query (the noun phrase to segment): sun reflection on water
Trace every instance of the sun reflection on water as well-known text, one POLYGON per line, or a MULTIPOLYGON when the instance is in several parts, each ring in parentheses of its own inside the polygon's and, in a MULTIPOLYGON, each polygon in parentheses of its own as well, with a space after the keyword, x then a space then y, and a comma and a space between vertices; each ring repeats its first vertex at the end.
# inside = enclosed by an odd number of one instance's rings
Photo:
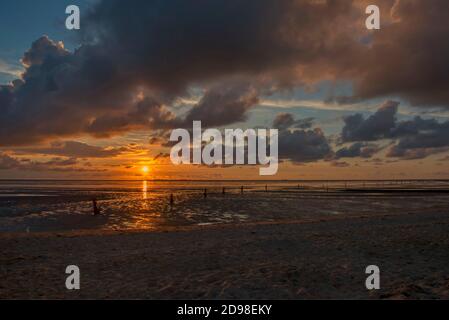
POLYGON ((142 198, 145 200, 149 199, 148 198, 148 183, 145 179, 145 181, 143 181, 142 190, 142 198))

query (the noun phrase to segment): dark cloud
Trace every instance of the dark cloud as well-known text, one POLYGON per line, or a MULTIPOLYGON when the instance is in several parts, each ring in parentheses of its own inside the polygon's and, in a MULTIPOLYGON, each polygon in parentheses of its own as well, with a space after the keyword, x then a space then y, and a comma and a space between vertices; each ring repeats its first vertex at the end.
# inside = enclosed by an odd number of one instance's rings
MULTIPOLYGON (((416 0, 396 0, 389 6, 392 23, 383 23, 381 31, 373 34, 370 45, 362 56, 354 56, 354 73, 356 97, 361 98, 369 98, 390 95, 400 96, 417 106, 427 106, 431 105, 449 107, 449 62, 447 58, 449 54, 449 26, 447 22, 449 18, 449 2, 445 0, 432 0, 428 1, 416 0)), ((383 19, 387 18, 384 14, 383 19)))
POLYGON ((116 156, 128 150, 126 147, 118 148, 106 148, 94 146, 85 143, 74 141, 58 141, 51 143, 50 147, 38 148, 28 148, 22 151, 28 153, 32 153, 48 155, 53 155, 69 157, 76 158, 107 158, 116 156))
POLYGON ((24 60, 27 68, 22 81, 16 81, 14 85, 0 86, 0 145, 25 145, 52 138, 87 133, 98 136, 106 136, 134 129, 168 127, 165 121, 169 121, 174 117, 163 105, 171 100, 160 95, 156 99, 149 96, 138 98, 144 93, 138 88, 117 78, 115 66, 109 63, 107 56, 97 57, 90 47, 82 47, 73 54, 63 49, 61 44, 57 44, 46 37, 42 37, 34 43, 32 47, 25 55, 24 60))
POLYGON ((310 162, 324 159, 329 156, 332 150, 322 130, 317 128, 313 130, 308 130, 284 131, 279 133, 279 158, 301 163, 304 162, 310 162))
POLYGON ((443 130, 444 126, 434 119, 424 119, 418 116, 410 120, 402 121, 397 123, 390 133, 390 137, 394 138, 398 137, 409 136, 413 136, 425 131, 433 131, 438 130, 436 131, 443 130))
MULTIPOLYGON (((394 95, 424 106, 449 106, 449 47, 448 2, 444 0, 378 0, 383 12, 382 30, 372 33, 364 29, 364 8, 370 1, 261 0, 171 1, 139 0, 128 3, 118 0, 106 0, 97 2, 83 18, 81 46, 73 52, 66 51, 62 44, 43 37, 34 42, 23 58, 26 69, 22 79, 11 85, 0 86, 0 145, 25 145, 45 140, 85 134, 103 137, 135 130, 169 129, 188 120, 202 120, 210 126, 244 120, 248 109, 257 102, 258 96, 282 88, 315 84, 325 80, 348 80, 353 82, 355 91, 346 101, 357 101, 368 98, 394 95), (183 118, 179 119, 168 108, 177 98, 188 96, 189 87, 206 87, 206 93, 201 102, 183 118), (246 85, 228 86, 229 80, 245 79, 246 85), (218 85, 210 87, 210 83, 224 83, 225 87, 218 85)), ((346 141, 375 140, 390 124, 378 122, 393 112, 393 108, 386 108, 379 117, 360 125, 360 116, 348 120, 346 141)))
POLYGON ((404 136, 399 139, 398 143, 391 148, 386 156, 393 157, 397 157, 409 159, 417 159, 424 158, 430 155, 443 152, 449 150, 449 120, 442 123, 432 120, 427 121, 418 117, 402 126, 407 128, 407 130, 401 129, 404 136))
POLYGON ((371 143, 370 143, 358 142, 353 144, 348 147, 344 147, 335 152, 335 158, 339 159, 342 158, 356 158, 354 157, 370 158, 381 149, 376 145, 371 143))
POLYGON ((295 120, 293 115, 289 113, 282 113, 278 114, 273 122, 273 128, 275 128, 281 130, 291 129, 295 128, 302 129, 310 129, 313 125, 314 118, 310 118, 295 120))
POLYGON ((61 158, 59 157, 53 158, 47 161, 34 161, 27 159, 14 158, 4 153, 0 153, 0 170, 14 170, 37 171, 45 171, 68 172, 92 172, 103 171, 98 169, 93 169, 85 168, 89 166, 76 166, 79 164, 76 158, 61 158))
POLYGON ((181 121, 177 119, 175 115, 163 105, 153 99, 146 98, 142 101, 139 101, 132 110, 125 113, 114 115, 106 114, 93 120, 86 129, 88 133, 98 137, 108 137, 114 134, 118 134, 133 130, 152 129, 160 129, 173 128, 181 125, 181 121))
POLYGON ((22 62, 25 66, 31 68, 28 71, 27 76, 32 76, 33 70, 39 71, 39 69, 35 67, 43 64, 47 62, 47 61, 51 61, 57 65, 58 65, 61 60, 64 60, 64 57, 71 55, 67 50, 64 49, 64 45, 61 43, 55 43, 51 41, 46 37, 42 37, 42 38, 32 44, 31 48, 25 53, 22 59, 22 62))
POLYGON ((358 156, 369 157, 379 150, 375 145, 366 143, 365 141, 374 141, 384 139, 392 140, 394 144, 388 151, 387 156, 408 159, 420 159, 436 153, 440 153, 446 151, 449 147, 449 121, 439 122, 434 119, 424 119, 418 116, 410 120, 398 121, 396 117, 398 109, 398 103, 392 101, 388 101, 382 105, 378 111, 366 119, 360 114, 356 114, 346 117, 341 137, 343 142, 358 141, 352 145, 341 149, 336 152, 336 158, 358 156))
POLYGON ((279 158, 282 160, 289 160, 296 163, 310 162, 324 159, 332 154, 332 149, 324 133, 320 128, 310 129, 312 119, 295 119, 293 115, 288 113, 282 113, 277 115, 273 122, 273 127, 279 129, 279 135, 278 140, 279 146, 279 158))
POLYGON ((355 114, 344 118, 345 125, 342 131, 342 139, 344 142, 359 141, 373 141, 389 137, 392 129, 394 129, 396 124, 396 114, 398 109, 399 103, 394 101, 387 101, 382 105, 378 111, 366 119, 360 114, 355 114))
POLYGON ((215 86, 206 91, 200 102, 189 111, 184 121, 184 127, 192 127, 193 121, 202 121, 202 127, 217 127, 247 120, 247 111, 253 106, 259 102, 258 91, 252 86, 246 83, 227 83, 215 86))

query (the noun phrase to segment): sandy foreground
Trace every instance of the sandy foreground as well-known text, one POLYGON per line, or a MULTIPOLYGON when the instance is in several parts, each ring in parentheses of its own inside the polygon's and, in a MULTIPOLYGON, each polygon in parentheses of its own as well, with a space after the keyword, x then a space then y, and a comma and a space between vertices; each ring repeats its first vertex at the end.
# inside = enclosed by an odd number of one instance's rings
POLYGON ((48 234, 4 234, 0 236, 0 298, 67 299, 260 299, 369 299, 373 298, 394 299, 449 298, 449 212, 445 214, 413 214, 354 217, 348 218, 338 217, 313 221, 294 221, 271 224, 253 224, 233 226, 191 228, 158 232, 88 232, 48 234), (80 267, 81 273, 81 291, 68 291, 65 287, 65 267, 74 264, 80 267), (381 269, 381 290, 369 291, 365 288, 365 267, 375 264, 381 269))

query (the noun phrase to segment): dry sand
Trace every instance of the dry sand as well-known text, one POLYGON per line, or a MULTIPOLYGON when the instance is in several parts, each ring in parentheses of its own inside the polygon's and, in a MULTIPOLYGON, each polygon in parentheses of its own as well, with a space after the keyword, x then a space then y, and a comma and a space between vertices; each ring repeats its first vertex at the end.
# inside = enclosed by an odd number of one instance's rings
POLYGON ((158 232, 88 232, 49 234, 4 234, 0 236, 0 298, 69 299, 113 298, 138 299, 270 299, 357 299, 384 298, 388 299, 449 298, 449 212, 445 214, 412 214, 322 219, 315 221, 294 221, 279 223, 252 224, 233 226, 191 228, 158 232), (81 291, 68 291, 65 287, 65 267, 73 263, 81 268, 81 291), (381 271, 381 291, 368 291, 365 287, 365 267, 373 264, 379 266, 381 271))

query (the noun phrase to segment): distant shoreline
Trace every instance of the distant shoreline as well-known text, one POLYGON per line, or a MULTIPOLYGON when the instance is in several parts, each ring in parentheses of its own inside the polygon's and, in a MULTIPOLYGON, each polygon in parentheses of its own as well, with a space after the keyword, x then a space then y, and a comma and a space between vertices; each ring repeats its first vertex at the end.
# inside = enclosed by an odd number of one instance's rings
POLYGON ((250 180, 241 180, 233 179, 223 180, 219 180, 211 179, 213 180, 203 179, 194 180, 186 179, 0 179, 0 182, 17 181, 25 182, 30 181, 36 182, 40 181, 44 181, 69 182, 87 182, 91 181, 106 182, 141 182, 145 181, 162 182, 307 182, 376 182, 433 182, 431 181, 440 182, 449 182, 449 179, 435 179, 421 178, 419 179, 317 179, 319 180, 313 179, 309 180, 303 179, 266 180, 262 179, 250 180))

